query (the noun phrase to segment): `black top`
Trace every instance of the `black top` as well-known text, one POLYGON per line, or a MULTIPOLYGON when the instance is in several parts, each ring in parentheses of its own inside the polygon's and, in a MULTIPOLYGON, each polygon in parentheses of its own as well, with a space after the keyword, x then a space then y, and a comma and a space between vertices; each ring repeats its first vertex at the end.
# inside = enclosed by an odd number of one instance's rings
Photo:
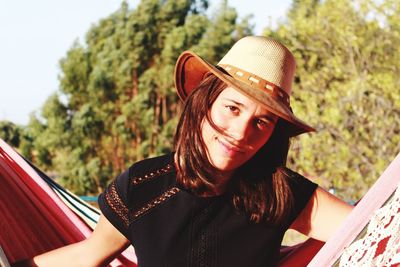
POLYGON ((177 185, 175 170, 173 166, 173 154, 145 160, 133 165, 126 171, 116 178, 99 197, 99 205, 102 212, 105 216, 134 246, 140 267, 179 266, 195 267, 234 266, 275 266, 278 259, 280 245, 285 232, 310 199, 317 185, 298 174, 289 182, 294 196, 294 208, 289 221, 285 224, 277 226, 251 222, 245 214, 237 211, 227 195, 212 197, 201 197, 194 195, 177 185))

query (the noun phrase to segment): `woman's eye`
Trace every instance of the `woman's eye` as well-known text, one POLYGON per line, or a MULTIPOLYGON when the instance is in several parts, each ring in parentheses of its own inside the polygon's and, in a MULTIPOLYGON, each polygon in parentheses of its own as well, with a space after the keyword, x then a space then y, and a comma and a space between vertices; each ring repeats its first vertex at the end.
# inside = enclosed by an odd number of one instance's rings
POLYGON ((239 109, 237 107, 229 105, 226 106, 226 107, 230 112, 234 113, 238 113, 239 111, 239 109))
POLYGON ((258 119, 256 122, 257 126, 260 128, 267 128, 269 126, 270 122, 271 121, 269 121, 258 119))

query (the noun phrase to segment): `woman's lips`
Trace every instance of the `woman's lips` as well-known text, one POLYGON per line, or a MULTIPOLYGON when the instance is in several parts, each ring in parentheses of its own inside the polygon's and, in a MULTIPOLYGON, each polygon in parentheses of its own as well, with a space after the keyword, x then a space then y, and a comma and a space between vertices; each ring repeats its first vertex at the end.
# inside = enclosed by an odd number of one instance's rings
POLYGON ((238 146, 236 146, 227 141, 223 139, 217 138, 219 139, 217 139, 221 146, 224 152, 230 156, 233 156, 237 154, 241 154, 245 152, 246 151, 242 148, 238 146))

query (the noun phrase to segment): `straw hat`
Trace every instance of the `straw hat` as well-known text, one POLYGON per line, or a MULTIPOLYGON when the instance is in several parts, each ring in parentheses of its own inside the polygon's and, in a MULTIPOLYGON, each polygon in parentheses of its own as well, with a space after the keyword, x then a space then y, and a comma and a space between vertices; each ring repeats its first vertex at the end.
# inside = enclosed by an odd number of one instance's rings
POLYGON ((241 39, 232 47, 216 66, 211 64, 194 53, 190 51, 183 52, 178 59, 175 68, 175 84, 179 97, 184 101, 192 90, 198 86, 206 73, 211 72, 228 85, 261 104, 271 112, 282 118, 287 128, 287 135, 292 136, 316 130, 296 117, 293 113, 290 107, 290 97, 295 70, 295 60, 291 52, 283 45, 274 39, 258 36, 249 36, 241 39))

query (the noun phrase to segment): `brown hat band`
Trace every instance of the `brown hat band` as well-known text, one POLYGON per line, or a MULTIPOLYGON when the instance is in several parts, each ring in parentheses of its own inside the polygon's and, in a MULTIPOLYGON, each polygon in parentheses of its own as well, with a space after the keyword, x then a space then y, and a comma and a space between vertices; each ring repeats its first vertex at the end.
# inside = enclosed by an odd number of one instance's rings
POLYGON ((290 105, 289 95, 282 89, 274 84, 258 76, 231 65, 225 64, 220 64, 217 66, 221 67, 233 77, 238 80, 247 84, 253 87, 264 91, 272 95, 274 98, 279 100, 287 106, 289 107, 290 105))

